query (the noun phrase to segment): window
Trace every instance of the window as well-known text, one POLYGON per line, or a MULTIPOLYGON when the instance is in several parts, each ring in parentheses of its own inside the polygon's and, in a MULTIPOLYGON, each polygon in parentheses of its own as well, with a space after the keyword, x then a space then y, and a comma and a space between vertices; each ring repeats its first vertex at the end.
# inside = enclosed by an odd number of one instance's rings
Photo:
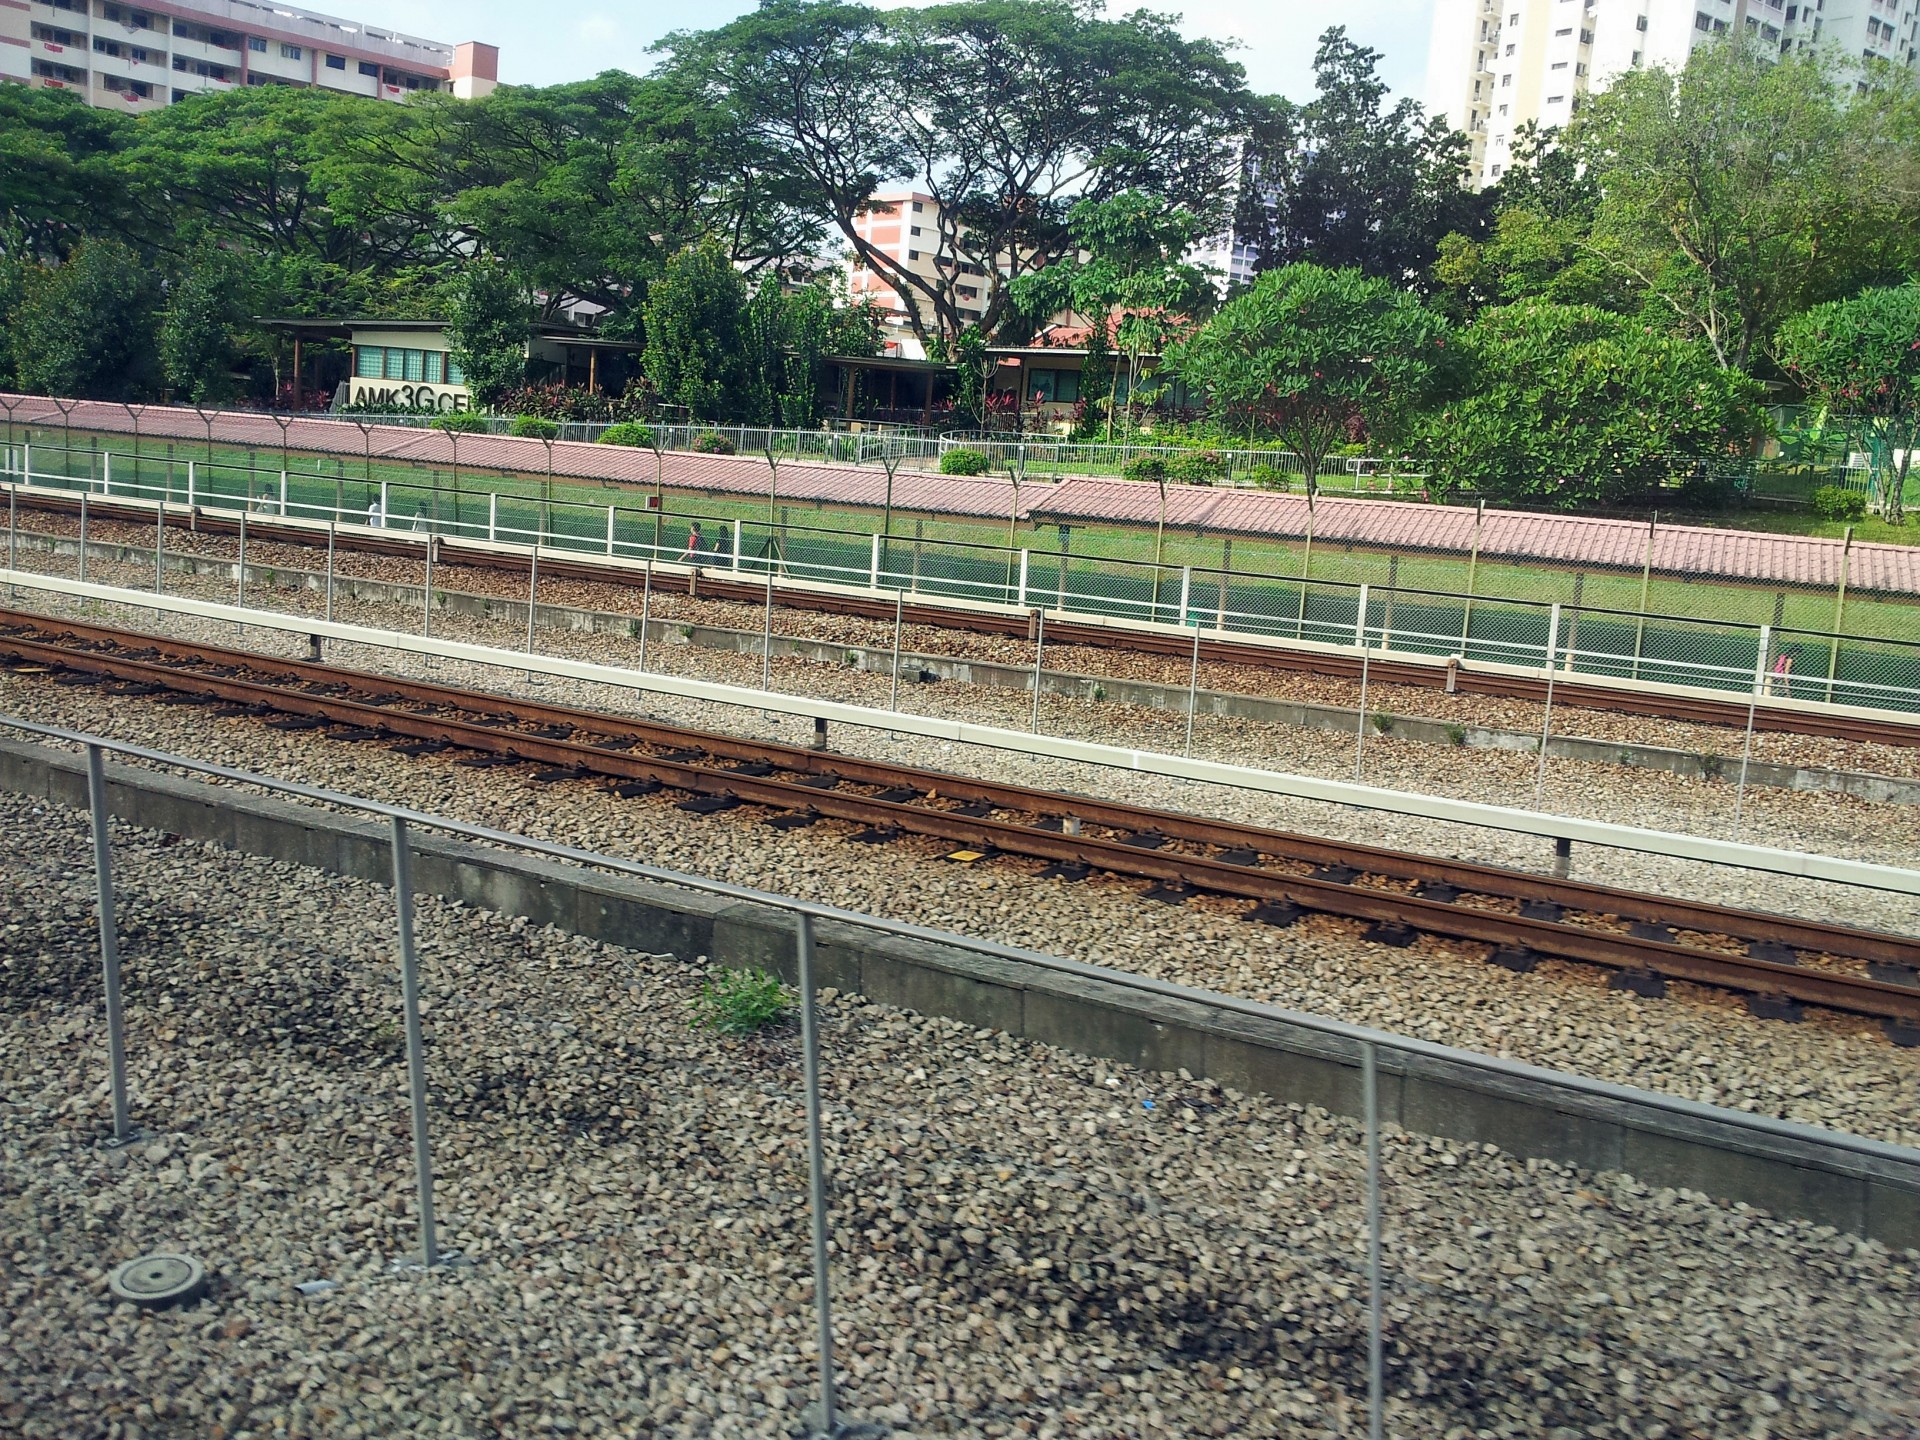
POLYGON ((263 37, 249 36, 247 42, 249 50, 258 53, 266 53, 268 49, 268 43, 263 37))
POLYGON ((383 346, 361 345, 356 348, 355 377, 360 378, 383 378, 384 372, 383 346))
POLYGON ((1695 27, 1698 32, 1707 33, 1711 31, 1713 22, 1711 16, 1704 12, 1696 12, 1695 27))
POLYGON ((920 251, 909 249, 907 253, 909 261, 920 259, 920 251))
POLYGON ((1520 12, 1513 12, 1509 17, 1508 25, 1517 27, 1520 22, 1520 12))
POLYGON ((1509 113, 1509 106, 1504 104, 1498 108, 1498 112, 1501 117, 1506 117, 1509 113))
POLYGON ((95 52, 101 53, 118 58, 121 53, 120 46, 116 43, 101 37, 95 36, 92 42, 92 47, 95 52))
POLYGON ((345 71, 346 66, 345 57, 331 54, 324 56, 326 67, 333 70, 345 71))
POLYGON ((922 233, 921 226, 910 226, 910 234, 916 236, 920 235, 922 233))
POLYGON ((1553 71, 1565 71, 1568 67, 1568 61, 1554 62, 1549 68, 1553 71))
POLYGON ((403 379, 414 382, 424 380, 423 351, 411 348, 404 351, 405 358, 403 379))
POLYGON ((424 356, 425 363, 424 378, 426 382, 436 384, 444 383, 445 352, 427 351, 424 356))
POLYGON ((1573 32, 1571 27, 1565 27, 1555 31, 1556 38, 1562 38, 1571 36, 1573 32))
POLYGON ((465 383, 464 373, 449 352, 446 357, 445 365, 446 375, 446 383, 454 385, 461 385, 465 383))
POLYGON ((1549 105, 1555 105, 1564 103, 1566 97, 1562 95, 1549 96, 1546 102, 1549 105))
POLYGON ((1501 83, 1502 88, 1511 88, 1513 76, 1510 74, 1502 76, 1501 83))
POLYGON ((302 58, 302 47, 285 43, 281 43, 279 47, 279 53, 281 57, 296 61, 302 58))
POLYGON ((1509 57, 1514 56, 1518 45, 1513 44, 1508 44, 1505 48, 1504 54, 1509 57))
POLYGON ((1051 403, 1070 404, 1078 401, 1080 375, 1079 371, 1052 369, 1036 369, 1031 372, 1028 383, 1028 399, 1033 404, 1047 404, 1051 403))
POLYGON ((1636 30, 1642 33, 1646 32, 1648 28, 1648 17, 1644 14, 1637 17, 1636 22, 1636 30))
POLYGON ((911 204, 912 212, 919 213, 923 210, 922 202, 914 201, 911 204))
POLYGON ((373 62, 361 61, 358 65, 358 74, 364 77, 378 78, 379 73, 379 65, 373 62))
POLYGON ((405 350, 395 347, 387 347, 384 352, 385 360, 385 369, 384 378, 394 380, 404 380, 405 350))

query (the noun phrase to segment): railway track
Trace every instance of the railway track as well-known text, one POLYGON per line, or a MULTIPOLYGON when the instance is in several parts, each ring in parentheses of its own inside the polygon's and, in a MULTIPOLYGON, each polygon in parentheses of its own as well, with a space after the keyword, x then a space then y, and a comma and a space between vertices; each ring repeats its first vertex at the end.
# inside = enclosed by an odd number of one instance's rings
POLYGON ((281 729, 315 731, 340 742, 385 744, 407 755, 444 754, 473 767, 533 766, 538 780, 601 785, 623 800, 657 796, 695 814, 737 813, 789 831, 829 821, 850 824, 853 840, 884 845, 918 837, 966 864, 1006 857, 1045 862, 1043 873, 1071 882, 1102 876, 1151 882, 1145 898, 1177 903, 1199 896, 1241 903, 1248 920, 1284 926, 1311 912, 1364 922, 1370 940, 1404 946, 1423 933, 1487 945, 1491 962, 1523 973, 1544 957, 1606 967, 1615 986, 1653 997, 1678 980, 1738 993, 1755 1015, 1794 1020, 1808 1004, 1879 1019, 1896 1045, 1920 1045, 1920 939, 1654 895, 868 760, 836 752, 746 739, 628 717, 0 609, 0 665, 15 673, 262 720, 281 729))
MULTIPOLYGON (((1630 690, 1562 676, 1553 682, 1555 704, 1740 729, 1748 723, 1748 701, 1630 690)), ((1920 747, 1920 721, 1776 710, 1763 703, 1753 708, 1754 729, 1869 743, 1920 747)), ((1201 640, 1200 657, 1206 661, 1359 680, 1360 659, 1249 640, 1201 640)), ((1113 649, 1189 661, 1194 647, 1188 637, 1049 615, 1046 633, 1050 644, 1113 649)), ((971 633, 1030 639, 1029 618, 1019 613, 986 612, 911 596, 900 610, 905 622, 971 633)), ((775 605, 892 623, 897 613, 892 599, 849 591, 835 593, 780 585, 777 579, 772 591, 775 605)), ((1546 700, 1547 680, 1461 667, 1454 676, 1455 692, 1538 702, 1546 700)), ((638 568, 570 560, 563 551, 542 550, 540 577, 641 588, 638 568)), ((518 555, 441 536, 439 558, 445 564, 525 575, 529 564, 518 555)), ((1372 683, 1440 689, 1447 677, 1431 666, 1373 656, 1368 663, 1372 683)), ((734 580, 707 570, 696 580, 699 597, 762 606, 769 592, 764 580, 734 580)), ((341 531, 336 534, 336 549, 417 561, 419 542, 341 531)), ((248 517, 249 538, 313 548, 316 540, 311 528, 248 517)), ((152 525, 151 510, 89 499, 89 511, 102 518, 152 525)), ((238 536, 239 517, 196 511, 189 522, 194 533, 238 536)), ((21 510, 78 515, 79 501, 39 495, 21 498, 21 510)), ((189 529, 188 517, 168 517, 170 527, 189 529)))

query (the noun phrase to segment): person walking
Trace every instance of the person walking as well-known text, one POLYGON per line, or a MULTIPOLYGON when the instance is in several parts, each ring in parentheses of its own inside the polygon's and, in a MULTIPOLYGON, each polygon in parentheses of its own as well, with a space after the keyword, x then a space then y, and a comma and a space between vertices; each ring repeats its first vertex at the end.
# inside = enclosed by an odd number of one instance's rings
POLYGON ((703 545, 703 540, 698 522, 690 523, 686 549, 680 558, 683 563, 698 564, 703 545))
POLYGON ((1768 688, 1768 694, 1791 698, 1791 674, 1794 662, 1794 656, 1792 650, 1783 648, 1777 656, 1771 671, 1768 688))
POLYGON ((379 498, 375 496, 368 508, 367 515, 367 523, 370 528, 384 528, 384 512, 379 498))

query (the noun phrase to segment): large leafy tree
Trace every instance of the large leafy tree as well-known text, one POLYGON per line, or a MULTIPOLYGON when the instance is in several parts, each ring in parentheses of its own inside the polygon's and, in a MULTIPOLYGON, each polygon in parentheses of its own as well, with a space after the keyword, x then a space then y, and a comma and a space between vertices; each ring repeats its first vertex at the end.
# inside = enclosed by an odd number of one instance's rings
POLYGON ((1912 78, 1875 70, 1864 80, 1815 55, 1775 56, 1743 43, 1698 49, 1680 72, 1656 68, 1631 71, 1586 106, 1567 137, 1599 193, 1590 241, 1593 252, 1630 279, 1665 322, 1706 344, 1722 367, 1750 370, 1788 316, 1877 280, 1898 279, 1920 259, 1920 197, 1879 179, 1889 157, 1900 155, 1896 128, 1912 105, 1912 78))
POLYGON ((1408 98, 1388 107, 1388 88, 1376 73, 1380 53, 1349 41, 1343 26, 1332 27, 1323 34, 1315 58, 1317 96, 1302 107, 1267 100, 1256 113, 1243 163, 1241 221, 1259 241, 1262 269, 1305 261, 1331 268, 1353 268, 1403 284, 1423 278, 1433 261, 1442 237, 1452 232, 1479 234, 1490 204, 1469 189, 1469 142, 1408 98))
MULTIPOLYGON (((1105 200, 1081 200, 1068 214, 1068 231, 1079 250, 1044 270, 1015 279, 1011 288, 1015 302, 1028 313, 1078 312, 1103 339, 1110 334, 1124 360, 1130 400, 1145 356, 1158 356, 1172 337, 1188 328, 1197 312, 1215 298, 1210 276, 1184 258, 1203 229, 1198 216, 1183 207, 1171 206, 1145 191, 1129 190, 1105 200)), ((1105 407, 1108 438, 1112 435, 1119 369, 1108 366, 1108 395, 1086 397, 1105 407)), ((1131 422, 1133 405, 1125 413, 1131 422)))
POLYGON ((1390 439, 1447 373, 1446 322, 1405 290, 1352 268, 1337 270, 1303 263, 1264 273, 1247 292, 1225 304, 1199 331, 1170 350, 1167 364, 1191 386, 1205 391, 1216 414, 1226 423, 1251 433, 1265 429, 1302 458, 1310 496, 1316 491, 1320 464, 1335 445, 1362 435, 1390 439))
POLYGON ((221 403, 234 399, 240 390, 234 373, 242 355, 241 335, 248 318, 249 287, 242 258, 210 245, 193 255, 187 267, 169 284, 158 333, 158 353, 164 379, 175 395, 196 405, 221 403))
POLYGON ((1920 444, 1920 281, 1897 286, 1871 288, 1850 299, 1823 304, 1789 320, 1780 332, 1778 351, 1783 369, 1834 415, 1859 426, 1879 475, 1883 515, 1898 524, 1904 516, 1904 495, 1914 447, 1920 444))
POLYGON ((1466 371, 1454 398, 1425 414, 1412 437, 1412 449, 1431 465, 1430 489, 1441 496, 1468 490, 1505 502, 1566 509, 1634 501, 1671 475, 1743 450, 1759 429, 1758 385, 1718 366, 1704 346, 1642 320, 1591 307, 1531 300, 1485 311, 1457 340, 1466 371))
POLYGON ((674 256, 649 291, 645 314, 647 341, 643 362, 646 376, 661 401, 685 406, 696 420, 736 419, 751 403, 753 384, 748 335, 746 282, 717 243, 710 241, 674 256))
POLYGON ((976 0, 889 12, 831 0, 767 0, 758 10, 714 32, 670 36, 673 70, 699 81, 715 104, 729 106, 760 145, 783 156, 805 184, 813 212, 842 235, 854 257, 908 301, 910 322, 922 340, 956 337, 977 315, 962 303, 961 286, 983 291, 977 323, 992 334, 1010 313, 1009 281, 1072 253, 1065 212, 1079 199, 1105 199, 1130 188, 1146 189, 1171 203, 1213 210, 1223 193, 1244 95, 1240 70, 1213 42, 1185 40, 1167 18, 1143 10, 1119 19, 1104 18, 1096 4, 1053 0, 976 0), (903 264, 862 236, 858 221, 882 183, 902 180, 929 195, 938 206, 921 250, 935 261, 931 278, 903 264))
POLYGON ((9 321, 18 383, 33 393, 111 400, 136 399, 150 393, 153 377, 155 284, 137 252, 116 240, 83 240, 63 262, 30 271, 9 321))
POLYGON ((57 259, 86 237, 123 231, 134 219, 125 180, 115 161, 133 131, 131 120, 91 106, 72 93, 0 83, 0 250, 34 260, 57 259))
POLYGON ((740 418, 752 423, 794 428, 815 428, 822 414, 822 363, 827 356, 871 356, 879 353, 881 341, 877 314, 869 302, 846 303, 817 280, 789 292, 775 278, 764 279, 745 310, 745 330, 748 346, 746 392, 740 408, 740 418))
POLYGON ((532 298, 524 280, 497 261, 481 259, 466 266, 450 288, 449 337, 453 359, 461 368, 476 399, 489 408, 524 382, 532 298))

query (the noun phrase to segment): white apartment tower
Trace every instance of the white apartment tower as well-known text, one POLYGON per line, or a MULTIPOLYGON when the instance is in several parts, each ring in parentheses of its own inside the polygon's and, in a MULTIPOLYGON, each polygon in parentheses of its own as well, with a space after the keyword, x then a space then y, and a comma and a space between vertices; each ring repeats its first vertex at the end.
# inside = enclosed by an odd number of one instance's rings
POLYGON ((423 91, 440 91, 471 99, 490 93, 497 83, 498 49, 478 42, 447 44, 257 0, 0 0, 0 81, 68 91, 95 106, 139 114, 203 92, 269 84, 312 87, 395 100, 423 91))
POLYGON ((1817 46, 1841 55, 1882 59, 1912 68, 1920 55, 1915 19, 1920 0, 1437 0, 1427 78, 1427 106, 1469 136, 1478 184, 1494 184, 1512 162, 1514 132, 1531 120, 1547 130, 1565 125, 1580 94, 1604 88, 1616 75, 1640 66, 1680 67, 1697 45, 1739 32, 1778 54, 1817 46))

